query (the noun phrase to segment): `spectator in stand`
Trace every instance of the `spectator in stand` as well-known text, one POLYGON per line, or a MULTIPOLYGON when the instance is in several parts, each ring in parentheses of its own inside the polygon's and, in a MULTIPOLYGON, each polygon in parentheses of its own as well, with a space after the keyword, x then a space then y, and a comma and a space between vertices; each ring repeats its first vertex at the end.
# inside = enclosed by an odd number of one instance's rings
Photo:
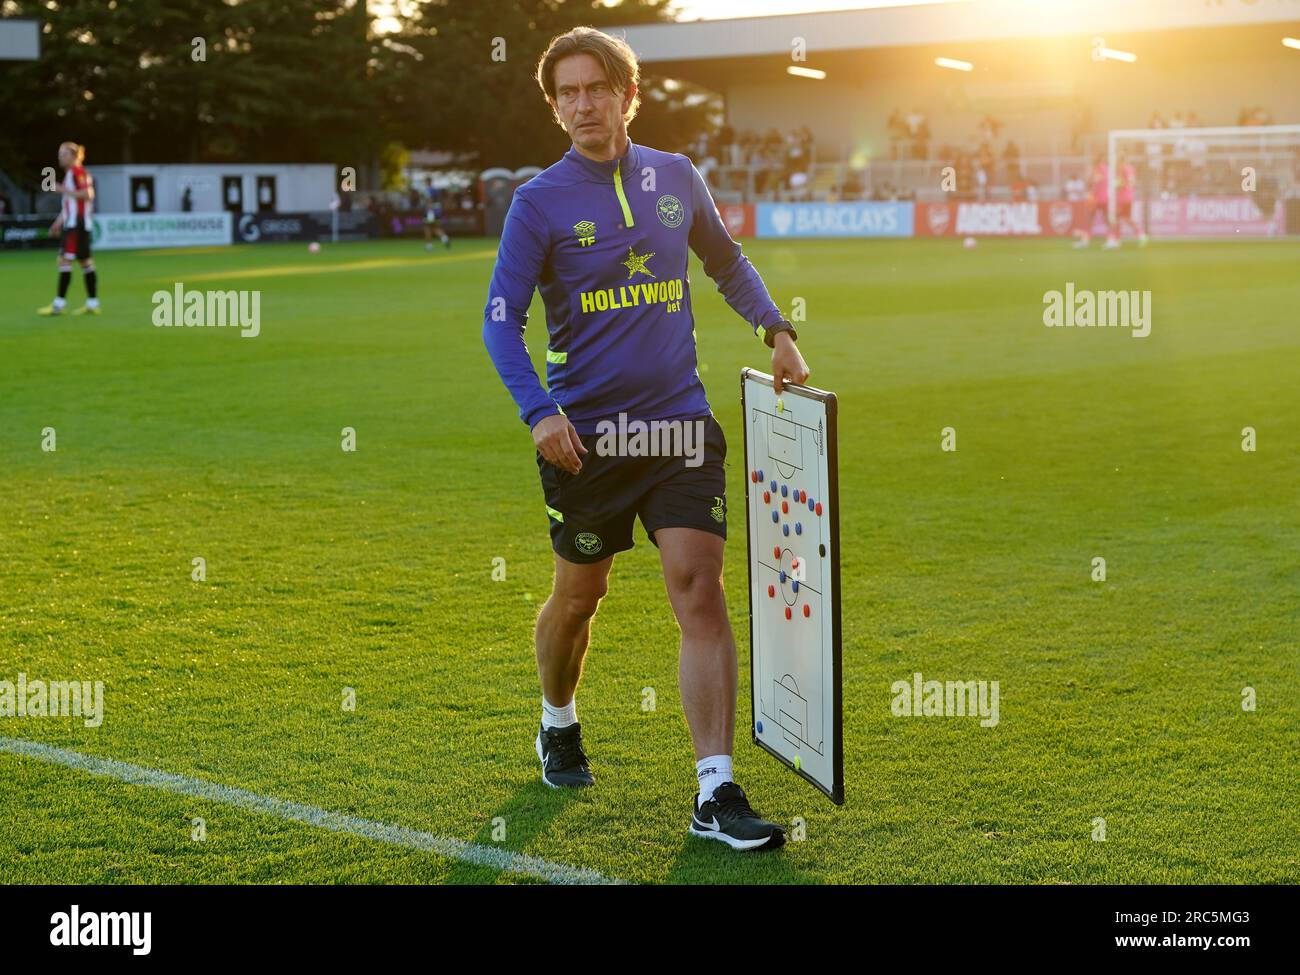
POLYGON ((970 157, 964 152, 959 150, 954 159, 953 165, 956 176, 956 195, 958 199, 968 200, 972 198, 973 169, 973 163, 970 157))
POLYGON ((1009 185, 1014 184, 1022 179, 1019 148, 1014 141, 1008 140, 1003 154, 1003 158, 1006 170, 1006 177, 1009 185))
POLYGON ((978 127, 980 140, 985 143, 989 143, 996 139, 1002 127, 1002 123, 987 113, 980 121, 978 127))
POLYGON ((890 159, 897 160, 905 157, 904 148, 909 138, 909 127, 903 117, 900 109, 896 107, 887 122, 887 132, 890 143, 890 159))
POLYGON ((192 191, 191 187, 187 185, 184 189, 180 203, 181 212, 191 212, 193 208, 192 197, 192 191))
POLYGON ((911 159, 922 160, 928 158, 928 145, 930 138, 930 131, 928 121, 919 108, 914 107, 905 120, 907 126, 911 147, 911 159))
POLYGON ((1064 186, 1067 200, 1071 202, 1079 202, 1085 200, 1088 194, 1087 184, 1083 177, 1076 173, 1069 177, 1065 182, 1064 186))
POLYGON ((11 203, 7 195, 0 191, 0 218, 7 217, 12 215, 12 210, 11 203))
POLYGON ((993 180, 995 164, 995 158, 988 144, 984 142, 979 149, 975 161, 975 175, 978 198, 985 201, 988 197, 988 189, 993 180))
POLYGON ((1038 185, 1033 179, 1027 179, 1022 175, 1010 186, 1012 202, 1037 202, 1039 197, 1038 185))
POLYGON ((712 174, 717 167, 719 161, 711 154, 707 154, 702 159, 698 159, 697 168, 706 184, 713 185, 712 174))
POLYGON ((841 191, 842 199, 852 201, 860 200, 864 197, 862 177, 861 171, 851 168, 846 175, 841 191))
POLYGON ((737 145, 734 129, 728 124, 724 123, 719 129, 717 137, 718 154, 723 166, 734 166, 739 165, 735 153, 737 145))

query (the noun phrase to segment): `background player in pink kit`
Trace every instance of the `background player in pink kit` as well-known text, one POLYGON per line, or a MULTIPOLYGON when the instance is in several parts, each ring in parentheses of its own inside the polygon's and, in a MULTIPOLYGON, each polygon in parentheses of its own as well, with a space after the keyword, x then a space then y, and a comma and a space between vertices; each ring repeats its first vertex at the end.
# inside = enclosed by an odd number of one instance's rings
POLYGON ((1076 248, 1087 248, 1091 239, 1091 230, 1099 213, 1109 229, 1109 220, 1108 213, 1110 185, 1109 167, 1103 155, 1098 155, 1094 163, 1090 181, 1089 207, 1082 228, 1076 230, 1076 248))
POLYGON ((1114 224, 1110 225, 1106 247, 1111 249, 1120 247, 1120 239, 1125 226, 1142 246, 1148 241, 1144 230, 1137 227, 1132 218, 1132 209, 1135 198, 1136 184, 1137 180, 1135 168, 1132 164, 1121 160, 1120 178, 1117 190, 1116 209, 1116 219, 1114 224))
POLYGON ((56 297, 51 304, 37 310, 44 317, 63 314, 74 259, 80 263, 87 294, 86 305, 73 313, 100 315, 96 273, 90 245, 94 193, 93 180, 83 166, 85 147, 73 142, 65 142, 59 147, 58 160, 66 172, 59 191, 63 198, 60 213, 48 230, 51 237, 62 233, 58 257, 58 281, 56 297))
POLYGON ((1145 232, 1139 230, 1133 222, 1131 214, 1136 188, 1136 172, 1131 163, 1123 162, 1120 169, 1120 177, 1116 190, 1116 219, 1113 224, 1109 219, 1110 181, 1110 168, 1104 156, 1098 154, 1092 171, 1088 213, 1083 227, 1076 231, 1076 248, 1087 248, 1091 239, 1091 229, 1100 213, 1107 230, 1106 249, 1117 249, 1120 245, 1120 232, 1125 226, 1144 245, 1147 240, 1145 232))

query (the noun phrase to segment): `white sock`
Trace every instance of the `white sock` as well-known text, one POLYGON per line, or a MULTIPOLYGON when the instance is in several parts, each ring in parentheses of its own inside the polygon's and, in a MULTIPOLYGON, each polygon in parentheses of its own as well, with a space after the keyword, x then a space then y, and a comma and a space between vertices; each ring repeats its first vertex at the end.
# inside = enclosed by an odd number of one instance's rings
POLYGON ((96 308, 99 306, 99 302, 97 298, 86 298, 86 306, 89 308, 96 308))
POLYGON ((572 700, 566 705, 562 707, 558 707, 551 704, 543 697, 542 726, 547 729, 569 727, 577 722, 576 713, 576 699, 572 700))
POLYGON ((65 299, 61 297, 55 297, 52 302, 52 306, 57 309, 60 309, 64 307, 66 303, 65 299))
POLYGON ((696 766, 699 785, 699 805, 712 798, 715 789, 726 782, 733 781, 732 762, 732 755, 718 755, 707 757, 698 761, 696 766))

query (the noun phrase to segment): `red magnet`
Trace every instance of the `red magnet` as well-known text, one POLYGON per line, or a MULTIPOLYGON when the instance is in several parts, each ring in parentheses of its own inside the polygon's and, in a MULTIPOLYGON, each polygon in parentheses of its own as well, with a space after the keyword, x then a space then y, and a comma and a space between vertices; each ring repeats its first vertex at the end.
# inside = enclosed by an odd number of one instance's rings
POLYGON ((775 588, 773 585, 769 585, 767 590, 769 597, 774 597, 775 592, 775 588))
POLYGON ((820 502, 817 502, 815 506, 815 512, 817 516, 822 516, 822 506, 820 502))
POLYGON ((785 613, 785 618, 789 621, 792 617, 792 613, 790 608, 786 606, 785 613))
POLYGON ((808 604, 803 605, 803 615, 806 617, 810 617, 810 608, 808 604))
POLYGON ((763 493, 764 504, 770 503, 770 493, 766 489, 763 493))
POLYGON ((782 501, 781 505, 782 513, 788 513, 788 502, 782 501))
POLYGON ((774 547, 774 558, 779 560, 781 557, 781 550, 779 546, 774 547))

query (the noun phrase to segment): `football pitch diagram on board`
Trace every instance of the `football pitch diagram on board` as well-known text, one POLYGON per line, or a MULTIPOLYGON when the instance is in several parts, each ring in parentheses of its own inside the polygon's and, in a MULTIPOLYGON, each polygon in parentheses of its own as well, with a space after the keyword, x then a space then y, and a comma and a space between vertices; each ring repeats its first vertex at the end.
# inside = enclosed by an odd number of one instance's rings
POLYGON ((819 788, 837 803, 843 803, 843 782, 838 493, 835 395, 815 388, 786 385, 778 398, 770 376, 747 368, 741 373, 741 398, 744 426, 751 649, 752 735, 755 742, 819 788))

